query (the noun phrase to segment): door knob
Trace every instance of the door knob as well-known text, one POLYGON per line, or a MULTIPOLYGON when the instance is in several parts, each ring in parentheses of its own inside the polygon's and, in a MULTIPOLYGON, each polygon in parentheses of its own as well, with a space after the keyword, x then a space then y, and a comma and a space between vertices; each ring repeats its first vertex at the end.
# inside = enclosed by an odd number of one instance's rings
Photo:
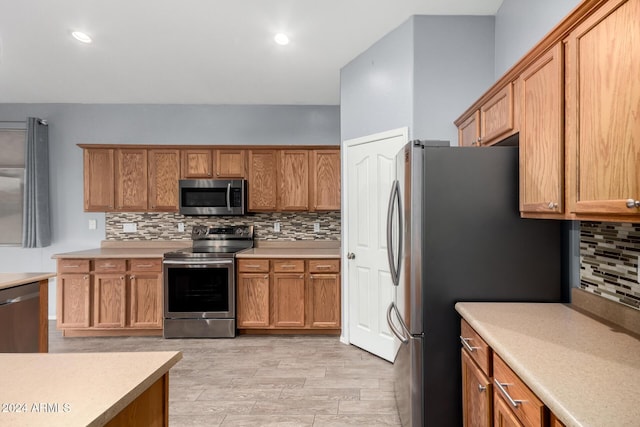
POLYGON ((351 252, 350 251, 347 255, 347 259, 355 259, 355 254, 351 252))

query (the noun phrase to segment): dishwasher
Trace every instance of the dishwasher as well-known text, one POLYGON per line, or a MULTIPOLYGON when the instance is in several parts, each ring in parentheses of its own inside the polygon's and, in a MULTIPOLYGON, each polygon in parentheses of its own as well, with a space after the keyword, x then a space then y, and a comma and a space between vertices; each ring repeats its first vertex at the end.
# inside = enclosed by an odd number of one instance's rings
POLYGON ((39 351, 39 306, 40 302, 39 283, 35 282, 0 290, 0 353, 30 353, 39 351))

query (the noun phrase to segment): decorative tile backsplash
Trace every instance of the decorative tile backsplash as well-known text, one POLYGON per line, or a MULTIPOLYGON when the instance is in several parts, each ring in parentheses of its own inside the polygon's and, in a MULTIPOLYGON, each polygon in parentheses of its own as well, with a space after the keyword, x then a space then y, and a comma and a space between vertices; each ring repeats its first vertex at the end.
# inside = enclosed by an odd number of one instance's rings
POLYGON ((142 240, 190 240, 191 229, 195 225, 221 226, 234 225, 254 225, 255 240, 283 240, 287 241, 304 240, 332 240, 339 241, 341 237, 340 212, 306 213, 308 212, 288 213, 259 213, 242 216, 186 216, 176 213, 106 213, 106 239, 123 241, 142 240), (123 232, 124 223, 136 223, 136 232, 123 232), (274 222, 280 222, 280 233, 274 232, 274 222), (314 233, 314 223, 319 223, 320 231, 314 233), (184 231, 178 231, 178 223, 184 223, 184 231))
POLYGON ((640 285, 637 281, 638 275, 638 256, 640 256, 640 224, 592 222, 583 221, 580 225, 580 256, 581 260, 580 283, 581 288, 633 308, 640 310, 640 285))

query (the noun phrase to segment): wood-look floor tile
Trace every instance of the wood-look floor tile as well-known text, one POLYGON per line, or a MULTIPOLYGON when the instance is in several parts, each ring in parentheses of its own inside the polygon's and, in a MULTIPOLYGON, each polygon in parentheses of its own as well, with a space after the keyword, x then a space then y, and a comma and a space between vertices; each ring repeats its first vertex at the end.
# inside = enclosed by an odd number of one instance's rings
POLYGON ((203 401, 198 400, 194 402, 182 401, 169 401, 169 413, 173 415, 196 415, 219 414, 250 414, 256 402, 252 400, 234 401, 211 401, 207 400, 203 401))
POLYGON ((305 378, 259 378, 252 377, 248 378, 235 378, 231 380, 230 385, 231 387, 250 388, 248 387, 273 389, 294 388, 300 388, 304 386, 305 382, 305 378))
POLYGON ((239 401, 254 401, 272 399, 279 396, 282 389, 256 388, 224 387, 210 387, 201 391, 196 400, 216 400, 239 401))
POLYGON ((320 414, 338 414, 338 406, 340 402, 336 401, 318 400, 264 400, 262 401, 257 401, 249 413, 256 415, 289 415, 293 414, 297 415, 320 414))
POLYGON ((339 401, 339 414, 364 414, 368 415, 373 414, 379 414, 390 415, 397 414, 397 409, 395 400, 359 400, 355 401, 339 401))
POLYGON ((368 389, 363 388, 359 390, 360 392, 359 400, 395 400, 395 394, 393 390, 368 389))
POLYGON ((328 378, 308 378, 303 386, 306 388, 379 388, 379 379, 371 378, 352 379, 328 378))
POLYGON ((169 419, 169 426, 174 427, 216 427, 221 425, 226 416, 225 414, 194 415, 172 415, 170 412, 169 419))
POLYGON ((313 427, 314 415, 228 415, 221 424, 221 426, 226 426, 247 427, 251 426, 268 427, 313 427))
POLYGON ((294 368, 260 368, 255 373, 255 377, 265 377, 288 378, 324 378, 325 376, 326 368, 322 367, 318 368, 313 368, 309 367, 305 369, 303 368, 292 369, 294 368))
POLYGON ((361 390, 357 388, 329 388, 325 389, 319 388, 303 388, 296 389, 283 389, 280 395, 280 399, 291 400, 336 400, 340 401, 345 400, 357 400, 360 398, 361 390))
POLYGON ((327 415, 316 415, 314 421, 313 427, 338 427, 355 426, 378 427, 400 427, 400 422, 397 416, 389 415, 337 415, 333 416, 327 415))

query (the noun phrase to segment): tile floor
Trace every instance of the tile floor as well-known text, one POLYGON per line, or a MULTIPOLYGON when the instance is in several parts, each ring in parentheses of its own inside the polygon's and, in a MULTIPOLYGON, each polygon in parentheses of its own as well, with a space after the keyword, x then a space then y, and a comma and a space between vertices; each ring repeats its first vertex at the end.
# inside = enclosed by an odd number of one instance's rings
POLYGON ((184 358, 170 371, 170 426, 399 426, 391 379, 392 369, 391 364, 353 346, 343 345, 336 336, 240 336, 233 339, 176 339, 168 340, 158 337, 92 338, 63 338, 53 321, 50 326, 50 352, 160 351, 181 350, 184 358))

